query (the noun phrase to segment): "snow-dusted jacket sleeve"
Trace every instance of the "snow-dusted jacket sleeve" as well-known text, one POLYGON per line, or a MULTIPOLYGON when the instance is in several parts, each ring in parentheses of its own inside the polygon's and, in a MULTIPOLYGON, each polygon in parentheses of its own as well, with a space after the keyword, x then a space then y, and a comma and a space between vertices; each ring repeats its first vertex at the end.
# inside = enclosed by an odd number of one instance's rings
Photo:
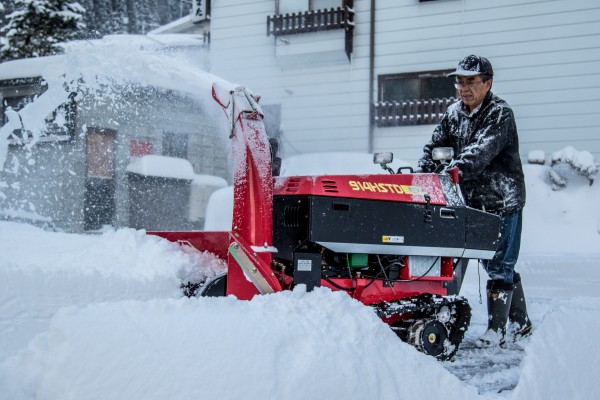
POLYGON ((432 157, 432 150, 437 147, 453 147, 449 136, 450 129, 448 121, 448 113, 445 113, 440 122, 435 128, 430 141, 424 145, 423 154, 417 165, 423 172, 434 172, 437 166, 432 157))

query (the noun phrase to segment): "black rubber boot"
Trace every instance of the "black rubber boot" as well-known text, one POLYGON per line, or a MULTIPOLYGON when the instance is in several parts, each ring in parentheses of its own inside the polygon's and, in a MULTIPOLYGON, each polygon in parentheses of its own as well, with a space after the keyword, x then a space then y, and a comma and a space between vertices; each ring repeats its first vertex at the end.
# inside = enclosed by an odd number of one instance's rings
POLYGON ((483 336, 478 339, 475 344, 480 348, 490 347, 498 345, 503 347, 505 344, 506 327, 509 315, 509 310, 512 302, 513 290, 513 283, 508 283, 501 280, 488 280, 487 285, 488 326, 486 331, 483 336))
POLYGON ((510 340, 517 341, 530 335, 532 330, 532 325, 528 316, 525 297, 521 282, 521 278, 519 274, 515 272, 514 277, 514 286, 511 304, 509 311, 509 322, 510 320, 509 336, 510 340))

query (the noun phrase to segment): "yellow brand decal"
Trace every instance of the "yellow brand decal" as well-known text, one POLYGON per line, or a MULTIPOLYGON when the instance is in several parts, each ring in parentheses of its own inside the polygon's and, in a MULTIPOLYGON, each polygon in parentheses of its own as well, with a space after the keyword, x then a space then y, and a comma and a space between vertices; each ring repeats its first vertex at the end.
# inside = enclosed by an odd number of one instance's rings
POLYGON ((382 237, 382 242, 385 243, 404 243, 404 236, 391 236, 385 235, 383 236, 382 237))
POLYGON ((402 185, 402 189, 404 190, 404 193, 414 195, 423 195, 424 193, 422 190, 422 188, 418 186, 410 186, 402 185))
POLYGON ((366 182, 354 181, 349 181, 350 188, 355 191, 365 191, 381 193, 406 194, 413 195, 420 195, 424 194, 424 193, 421 187, 417 186, 400 185, 388 183, 380 183, 365 181, 366 182))

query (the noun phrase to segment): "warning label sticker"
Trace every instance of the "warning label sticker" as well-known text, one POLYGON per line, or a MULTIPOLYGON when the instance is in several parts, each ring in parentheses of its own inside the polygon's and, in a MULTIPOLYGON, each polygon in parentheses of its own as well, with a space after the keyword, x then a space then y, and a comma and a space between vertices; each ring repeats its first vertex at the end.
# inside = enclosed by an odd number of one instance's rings
POLYGON ((300 259, 298 260, 297 261, 297 267, 298 271, 306 271, 308 272, 312 270, 312 260, 306 260, 300 259))

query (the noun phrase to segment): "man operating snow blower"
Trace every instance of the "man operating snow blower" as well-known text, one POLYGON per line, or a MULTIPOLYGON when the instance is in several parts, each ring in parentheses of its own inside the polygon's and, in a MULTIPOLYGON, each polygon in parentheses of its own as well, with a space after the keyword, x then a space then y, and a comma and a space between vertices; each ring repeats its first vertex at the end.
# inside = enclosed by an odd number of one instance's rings
POLYGON ((461 100, 450 106, 433 133, 431 141, 424 146, 424 153, 417 166, 424 172, 433 172, 437 166, 432 158, 432 150, 437 147, 452 147, 456 156, 448 168, 456 167, 460 170, 461 186, 468 206, 496 214, 501 217, 501 235, 497 250, 492 260, 483 260, 484 267, 489 276, 487 287, 488 326, 486 331, 476 342, 476 347, 504 346, 507 340, 515 341, 531 334, 532 325, 528 317, 520 275, 514 271, 520 247, 523 208, 525 203, 525 191, 524 176, 520 159, 517 129, 512 109, 505 101, 492 93, 493 71, 491 63, 484 57, 470 55, 460 61, 455 71, 447 75, 456 77, 455 85, 461 100), (510 325, 508 335, 505 328, 509 319, 510 325))

